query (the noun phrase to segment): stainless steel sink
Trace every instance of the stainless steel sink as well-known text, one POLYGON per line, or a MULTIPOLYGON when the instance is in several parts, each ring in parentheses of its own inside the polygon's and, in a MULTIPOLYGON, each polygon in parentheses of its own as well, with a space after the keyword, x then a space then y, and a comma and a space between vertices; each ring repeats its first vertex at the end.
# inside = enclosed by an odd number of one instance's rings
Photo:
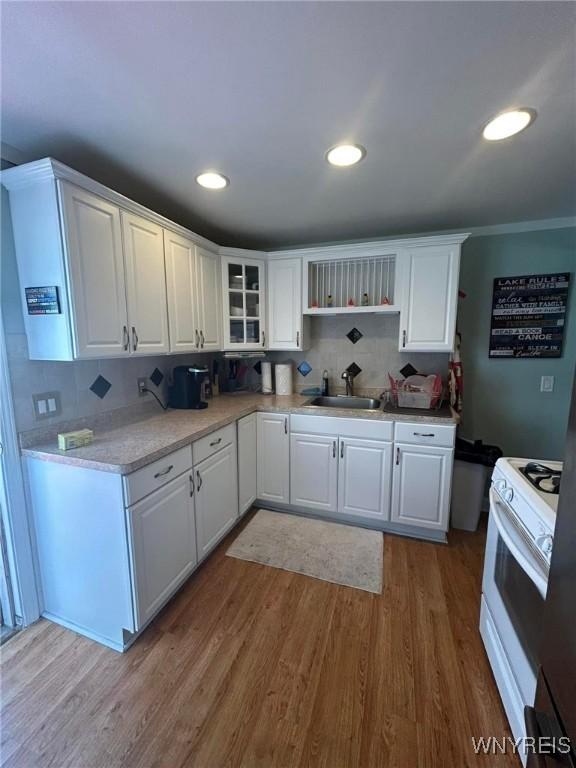
POLYGON ((376 410, 380 408, 381 401, 377 399, 363 397, 347 396, 343 395, 341 396, 318 396, 310 400, 306 405, 333 408, 376 410))

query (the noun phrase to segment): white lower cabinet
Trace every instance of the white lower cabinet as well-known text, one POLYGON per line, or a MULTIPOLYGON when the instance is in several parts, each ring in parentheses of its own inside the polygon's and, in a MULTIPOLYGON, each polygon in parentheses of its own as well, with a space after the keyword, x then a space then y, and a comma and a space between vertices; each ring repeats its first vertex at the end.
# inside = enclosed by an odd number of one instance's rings
POLYGON ((194 466, 197 544, 198 560, 202 559, 207 555, 234 524, 238 517, 238 494, 236 444, 230 444, 194 466))
POLYGON ((290 503, 295 506, 307 507, 318 511, 333 512, 337 511, 338 447, 338 438, 331 436, 295 433, 290 436, 290 503))
POLYGON ((239 514, 244 514, 253 504, 257 496, 257 425, 256 414, 254 413, 238 420, 237 425, 238 457, 238 482, 239 514))
POLYGON ((396 443, 394 447, 394 464, 391 521, 398 523, 441 531, 447 531, 449 517, 453 453, 452 449, 430 446, 422 446, 396 443))
POLYGON ((129 523, 132 554, 133 585, 135 602, 136 629, 141 628, 159 609, 196 565, 197 559, 193 490, 191 472, 186 472, 127 509, 129 523))
POLYGON ((259 499, 279 503, 288 504, 290 495, 290 472, 289 415, 281 413, 257 413, 257 495, 259 499))
POLYGON ((388 521, 390 513, 390 507, 392 455, 392 443, 370 440, 347 438, 340 438, 338 485, 338 511, 343 514, 388 521))

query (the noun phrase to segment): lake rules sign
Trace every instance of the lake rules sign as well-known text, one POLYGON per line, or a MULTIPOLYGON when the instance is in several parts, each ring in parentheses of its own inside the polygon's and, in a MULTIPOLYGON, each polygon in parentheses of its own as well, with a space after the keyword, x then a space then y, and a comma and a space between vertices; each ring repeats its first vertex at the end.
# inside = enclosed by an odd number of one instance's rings
POLYGON ((517 358, 521 357, 542 358, 561 357, 566 316, 570 277, 569 273, 496 278, 494 281, 489 358, 517 358))

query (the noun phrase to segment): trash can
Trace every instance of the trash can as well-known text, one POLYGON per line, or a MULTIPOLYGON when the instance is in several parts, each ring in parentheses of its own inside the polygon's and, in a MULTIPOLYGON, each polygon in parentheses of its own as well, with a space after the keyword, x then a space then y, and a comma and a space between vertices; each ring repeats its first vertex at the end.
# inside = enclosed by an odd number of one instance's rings
POLYGON ((457 437, 455 449, 455 456, 452 487, 451 510, 451 527, 468 531, 475 531, 478 525, 486 486, 492 469, 497 461, 503 454, 499 447, 485 444, 481 441, 469 441, 457 437))

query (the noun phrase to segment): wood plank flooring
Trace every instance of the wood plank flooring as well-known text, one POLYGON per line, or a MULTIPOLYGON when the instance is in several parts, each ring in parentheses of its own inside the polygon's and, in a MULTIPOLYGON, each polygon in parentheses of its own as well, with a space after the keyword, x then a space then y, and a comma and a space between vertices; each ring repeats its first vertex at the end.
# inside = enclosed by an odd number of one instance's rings
POLYGON ((126 654, 121 655, 43 620, 2 646, 2 765, 12 768, 464 768, 468 766, 521 766, 513 755, 475 756, 470 737, 510 734, 477 628, 485 531, 474 534, 452 532, 448 547, 385 535, 383 595, 375 595, 224 556, 234 532, 207 561, 126 654))

